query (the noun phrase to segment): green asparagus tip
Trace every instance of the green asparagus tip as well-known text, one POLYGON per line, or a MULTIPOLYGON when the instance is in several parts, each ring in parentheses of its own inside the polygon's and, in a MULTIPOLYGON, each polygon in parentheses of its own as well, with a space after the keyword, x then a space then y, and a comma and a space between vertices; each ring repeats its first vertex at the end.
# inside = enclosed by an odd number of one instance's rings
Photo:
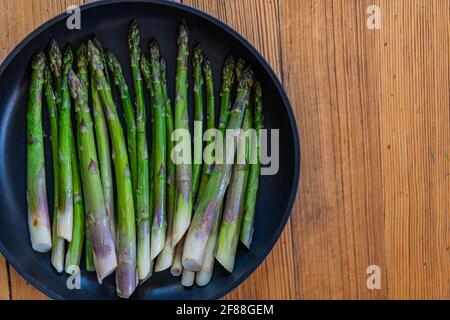
POLYGON ((243 58, 239 58, 237 63, 236 64, 235 75, 238 82, 240 82, 241 78, 243 74, 243 71, 246 65, 246 62, 243 58))
POLYGON ((178 35, 177 43, 179 46, 183 44, 187 46, 188 42, 189 34, 188 24, 187 26, 186 20, 183 19, 180 24, 178 35))
POLYGON ((243 70, 241 81, 239 83, 239 88, 248 90, 252 87, 254 80, 254 74, 252 68, 249 66, 243 70))
POLYGON ((45 54, 41 51, 40 51, 34 55, 32 62, 32 67, 33 69, 43 71, 46 66, 46 58, 45 54))
POLYGON ((49 59, 50 63, 50 66, 52 70, 55 74, 60 75, 60 72, 62 64, 62 55, 59 47, 55 39, 51 39, 48 50, 49 59))
POLYGON ((201 46, 198 44, 196 44, 195 48, 194 46, 193 59, 193 64, 194 68, 199 65, 201 66, 203 62, 203 52, 201 46))
POLYGON ((140 45, 140 36, 139 27, 137 21, 134 19, 133 19, 130 26, 128 40, 130 52, 132 49, 136 50, 140 45))
POLYGON ((95 70, 103 70, 103 65, 100 59, 100 53, 98 49, 94 43, 90 40, 88 40, 88 56, 90 61, 92 65, 95 70))
POLYGON ((223 71, 223 89, 227 88, 230 89, 233 85, 235 77, 234 76, 235 62, 235 58, 233 54, 229 54, 231 55, 228 55, 225 61, 223 71))
POLYGON ((122 69, 120 64, 117 58, 112 52, 108 50, 106 53, 108 66, 111 72, 114 74, 114 71, 120 71, 120 73, 122 73, 122 69))
POLYGON ((255 95, 258 96, 262 96, 262 89, 261 85, 259 81, 256 81, 255 84, 255 95))
POLYGON ((161 55, 160 60, 160 66, 161 74, 164 75, 165 75, 167 69, 166 65, 166 61, 165 60, 161 55))
POLYGON ((83 83, 81 81, 77 76, 73 70, 70 70, 68 77, 70 91, 73 99, 76 100, 82 97, 83 97, 84 87, 83 83))
POLYGON ((50 69, 47 65, 44 70, 44 80, 46 84, 51 84, 52 82, 52 77, 50 69))
POLYGON ((101 54, 103 51, 103 46, 99 40, 97 39, 99 38, 93 37, 92 36, 92 41, 99 51, 101 54))
POLYGON ((142 73, 143 73, 145 78, 147 79, 151 79, 150 63, 148 59, 142 54, 140 64, 142 73))
POLYGON ((209 79, 212 78, 212 74, 211 63, 209 59, 205 56, 204 61, 202 67, 203 67, 203 71, 205 75, 205 79, 209 79))
POLYGON ((83 67, 87 66, 88 63, 87 59, 87 47, 86 43, 82 43, 78 49, 77 52, 77 60, 78 66, 83 66, 83 67))
POLYGON ((72 64, 73 60, 73 53, 72 49, 70 45, 67 45, 64 51, 63 63, 65 66, 69 64, 72 64))
POLYGON ((150 42, 150 53, 151 59, 154 59, 155 61, 159 61, 160 57, 160 51, 159 46, 155 38, 152 38, 150 42))

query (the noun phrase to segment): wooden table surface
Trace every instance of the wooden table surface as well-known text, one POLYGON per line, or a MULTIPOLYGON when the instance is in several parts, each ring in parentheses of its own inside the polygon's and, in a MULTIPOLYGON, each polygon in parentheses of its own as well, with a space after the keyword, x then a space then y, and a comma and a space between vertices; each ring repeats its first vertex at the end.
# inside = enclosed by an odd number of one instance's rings
MULTIPOLYGON (((238 31, 258 49, 271 65, 288 92, 296 117, 302 144, 302 171, 299 192, 292 216, 281 238, 267 259, 253 275, 226 298, 235 299, 450 299, 450 293, 450 201, 449 192, 450 180, 449 43, 450 1, 435 0, 182 0, 187 3, 217 17, 238 31), (367 268, 372 264, 380 267, 381 288, 372 290, 367 287, 367 268), (369 6, 375 4, 381 9, 381 29, 368 28, 369 6)), ((0 0, 0 61, 27 35, 42 23, 80 0, 0 0)), ((41 299, 45 297, 21 278, 0 256, 0 299, 41 299)))

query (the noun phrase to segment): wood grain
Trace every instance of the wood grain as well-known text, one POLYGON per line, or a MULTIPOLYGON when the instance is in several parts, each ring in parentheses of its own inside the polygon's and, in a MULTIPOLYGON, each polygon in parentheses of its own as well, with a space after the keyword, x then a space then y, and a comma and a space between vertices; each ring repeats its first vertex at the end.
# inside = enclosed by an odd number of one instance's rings
POLYGON ((9 283, 8 271, 8 267, 6 262, 3 256, 0 255, 0 300, 9 300, 10 296, 9 283))
MULTIPOLYGON (((261 267, 245 282, 225 298, 234 299, 450 299, 450 220, 448 214, 450 208, 449 189, 450 167, 449 54, 450 0, 184 0, 183 3, 196 7, 224 21, 248 39, 269 62, 287 90, 295 113, 302 142, 302 177, 297 201, 290 221, 277 245, 261 267), (381 9, 382 26, 380 30, 367 29, 368 5, 378 5, 381 9), (381 290, 367 289, 367 267, 375 264, 381 268, 381 290)), ((41 23, 77 1, 37 0, 0 0, 0 20, 5 31, 0 34, 0 59, 4 58, 20 40, 41 23)), ((44 297, 25 282, 14 270, 10 270, 12 299, 36 299, 44 297)), ((7 276, 6 264, 0 257, 0 298, 9 298, 9 290, 2 280, 7 276)))

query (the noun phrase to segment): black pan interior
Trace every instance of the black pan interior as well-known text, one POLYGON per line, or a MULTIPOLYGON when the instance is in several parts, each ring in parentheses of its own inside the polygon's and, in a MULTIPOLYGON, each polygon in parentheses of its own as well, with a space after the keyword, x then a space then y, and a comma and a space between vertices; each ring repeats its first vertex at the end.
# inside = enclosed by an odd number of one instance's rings
MULTIPOLYGON (((196 41, 201 43, 205 53, 212 62, 216 92, 216 101, 219 102, 220 74, 225 56, 232 52, 247 59, 254 67, 255 72, 263 87, 265 124, 267 128, 279 129, 280 147, 280 162, 278 175, 262 177, 257 205, 255 231, 252 249, 248 251, 240 246, 233 274, 229 274, 216 264, 213 280, 204 288, 194 287, 186 289, 181 286, 179 278, 172 277, 168 271, 156 274, 136 291, 132 298, 137 299, 200 299, 219 298, 243 281, 264 259, 279 236, 289 216, 297 188, 300 164, 298 135, 291 109, 285 94, 270 68, 250 45, 238 35, 214 19, 193 9, 176 4, 164 3, 157 1, 141 1, 124 3, 120 1, 106 1, 81 7, 81 30, 67 30, 65 16, 57 17, 33 33, 8 57, 0 68, 0 249, 17 270, 30 282, 52 298, 73 299, 116 299, 113 277, 108 278, 102 286, 98 285, 94 274, 82 272, 81 290, 68 290, 66 286, 67 275, 58 275, 51 267, 49 254, 40 254, 32 251, 27 227, 26 206, 26 120, 27 90, 31 56, 37 51, 45 48, 52 37, 62 46, 69 43, 75 47, 93 35, 97 36, 105 46, 113 51, 120 59, 127 81, 131 84, 127 45, 127 31, 132 18, 137 18, 142 34, 142 49, 147 53, 149 39, 155 36, 168 63, 169 92, 173 98, 176 54, 176 30, 181 19, 187 19, 191 32, 191 48, 196 41)), ((47 181, 52 182, 50 138, 46 136, 47 181)), ((53 184, 48 183, 49 206, 53 203, 53 184)), ((49 132, 48 118, 44 112, 44 129, 49 132)), ((191 114, 193 110, 191 97, 189 102, 191 114)))

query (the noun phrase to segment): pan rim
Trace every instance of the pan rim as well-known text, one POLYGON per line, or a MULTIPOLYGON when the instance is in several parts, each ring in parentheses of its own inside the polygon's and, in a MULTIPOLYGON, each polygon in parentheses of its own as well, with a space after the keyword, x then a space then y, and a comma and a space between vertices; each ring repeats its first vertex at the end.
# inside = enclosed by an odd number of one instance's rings
MULTIPOLYGON (((190 6, 176 2, 157 0, 103 0, 101 1, 84 4, 79 6, 82 11, 114 4, 127 4, 134 3, 155 4, 175 8, 179 10, 187 12, 217 26, 243 45, 255 58, 261 65, 272 81, 280 95, 288 115, 294 143, 294 160, 295 166, 294 171, 293 184, 286 209, 282 217, 281 223, 277 229, 268 240, 265 248, 260 258, 255 261, 254 267, 248 269, 234 281, 230 282, 209 299, 220 299, 237 287, 259 268, 262 263, 267 257, 279 239, 291 215, 296 198, 300 179, 301 165, 300 132, 299 134, 294 113, 285 90, 272 68, 265 59, 253 45, 248 42, 245 38, 232 28, 218 19, 200 10, 190 6)), ((0 65, 0 79, 9 65, 15 58, 36 36, 45 31, 53 25, 68 17, 69 13, 61 13, 42 24, 23 39, 8 55, 0 65)), ((8 262, 24 279, 51 299, 66 300, 67 298, 46 287, 44 283, 37 280, 28 273, 14 258, 0 240, 0 251, 8 262)))

